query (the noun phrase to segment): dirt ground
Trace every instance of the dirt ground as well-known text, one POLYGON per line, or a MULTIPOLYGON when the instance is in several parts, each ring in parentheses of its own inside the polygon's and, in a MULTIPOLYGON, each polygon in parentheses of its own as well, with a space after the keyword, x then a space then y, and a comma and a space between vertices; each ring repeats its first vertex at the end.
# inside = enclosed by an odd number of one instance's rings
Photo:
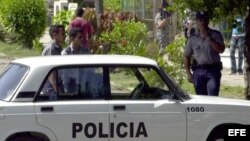
POLYGON ((230 73, 230 70, 228 69, 224 69, 222 72, 222 74, 221 83, 225 85, 234 86, 240 86, 245 87, 244 75, 240 75, 236 74, 237 75, 232 75, 228 74, 230 73))

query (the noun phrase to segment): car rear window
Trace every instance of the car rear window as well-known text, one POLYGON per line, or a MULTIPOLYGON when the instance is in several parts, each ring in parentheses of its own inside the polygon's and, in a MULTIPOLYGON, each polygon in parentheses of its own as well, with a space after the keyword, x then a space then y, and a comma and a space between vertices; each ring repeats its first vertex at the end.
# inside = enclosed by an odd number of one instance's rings
POLYGON ((10 64, 10 65, 6 67, 4 71, 0 74, 0 100, 7 101, 9 100, 14 93, 18 86, 28 70, 28 68, 29 67, 18 64, 10 64))

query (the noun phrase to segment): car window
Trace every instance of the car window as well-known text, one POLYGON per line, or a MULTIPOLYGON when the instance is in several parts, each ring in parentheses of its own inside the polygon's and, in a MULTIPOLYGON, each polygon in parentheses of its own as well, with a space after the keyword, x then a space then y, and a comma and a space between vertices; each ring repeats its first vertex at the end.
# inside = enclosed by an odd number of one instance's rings
POLYGON ((8 101, 13 94, 16 89, 27 72, 29 67, 17 64, 10 64, 0 76, 0 99, 6 101, 8 101))
POLYGON ((120 67, 118 68, 110 68, 110 79, 111 93, 112 99, 130 99, 131 95, 132 92, 134 88, 140 84, 140 82, 136 77, 133 72, 131 68, 126 68, 120 67))
POLYGON ((161 99, 169 97, 173 94, 165 83, 159 75, 153 68, 147 67, 116 67, 114 68, 110 68, 110 76, 111 94, 111 98, 114 99, 161 99))
POLYGON ((59 68, 54 70, 50 73, 46 79, 44 84, 41 89, 41 92, 39 93, 38 100, 40 101, 44 100, 49 101, 73 100, 97 99, 104 99, 103 80, 103 69, 100 67, 93 67, 89 68, 85 67, 74 67, 70 68, 59 68))
POLYGON ((152 68, 139 68, 140 73, 143 75, 149 86, 149 87, 153 88, 157 88, 167 91, 169 91, 169 87, 167 87, 166 83, 165 83, 157 72, 152 68))
POLYGON ((172 83, 174 85, 178 92, 181 97, 186 99, 190 99, 189 95, 182 89, 180 85, 176 82, 174 78, 167 74, 164 69, 161 68, 161 70, 172 83))

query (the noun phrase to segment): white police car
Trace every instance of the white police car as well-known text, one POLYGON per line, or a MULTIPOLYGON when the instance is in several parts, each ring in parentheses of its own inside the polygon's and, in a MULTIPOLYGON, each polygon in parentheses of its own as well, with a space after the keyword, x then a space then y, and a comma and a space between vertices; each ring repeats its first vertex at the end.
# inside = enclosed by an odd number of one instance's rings
POLYGON ((148 58, 132 56, 106 55, 80 55, 78 56, 65 56, 35 57, 15 60, 9 64, 0 76, 0 141, 86 141, 90 140, 95 141, 155 141, 214 141, 218 139, 223 139, 226 131, 224 129, 233 125, 250 125, 250 102, 242 100, 224 99, 225 98, 202 96, 189 96, 158 66, 156 62, 148 58))

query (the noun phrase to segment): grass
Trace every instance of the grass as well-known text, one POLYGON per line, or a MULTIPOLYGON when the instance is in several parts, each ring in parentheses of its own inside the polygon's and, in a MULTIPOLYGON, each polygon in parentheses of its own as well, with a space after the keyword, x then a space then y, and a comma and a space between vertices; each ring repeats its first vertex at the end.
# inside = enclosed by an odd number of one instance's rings
POLYGON ((111 85, 112 88, 110 89, 121 90, 125 88, 127 89, 125 90, 132 91, 135 86, 139 83, 138 80, 137 80, 133 77, 131 76, 133 75, 126 74, 123 72, 120 72, 116 73, 111 73, 110 78, 112 84, 111 85), (127 81, 124 81, 125 80, 127 81))
MULTIPOLYGON (((246 88, 239 86, 233 86, 221 85, 220 90, 219 96, 222 97, 237 99, 244 99, 244 89, 246 88)), ((181 85, 183 89, 189 93, 190 94, 195 94, 195 93, 194 89, 193 84, 186 82, 188 81, 183 81, 185 82, 181 85)))
POLYGON ((32 56, 37 56, 41 55, 41 51, 33 50, 35 49, 30 49, 22 47, 19 45, 15 43, 8 44, 2 41, 0 41, 0 53, 2 53, 6 55, 7 57, 11 59, 20 58, 32 56))

